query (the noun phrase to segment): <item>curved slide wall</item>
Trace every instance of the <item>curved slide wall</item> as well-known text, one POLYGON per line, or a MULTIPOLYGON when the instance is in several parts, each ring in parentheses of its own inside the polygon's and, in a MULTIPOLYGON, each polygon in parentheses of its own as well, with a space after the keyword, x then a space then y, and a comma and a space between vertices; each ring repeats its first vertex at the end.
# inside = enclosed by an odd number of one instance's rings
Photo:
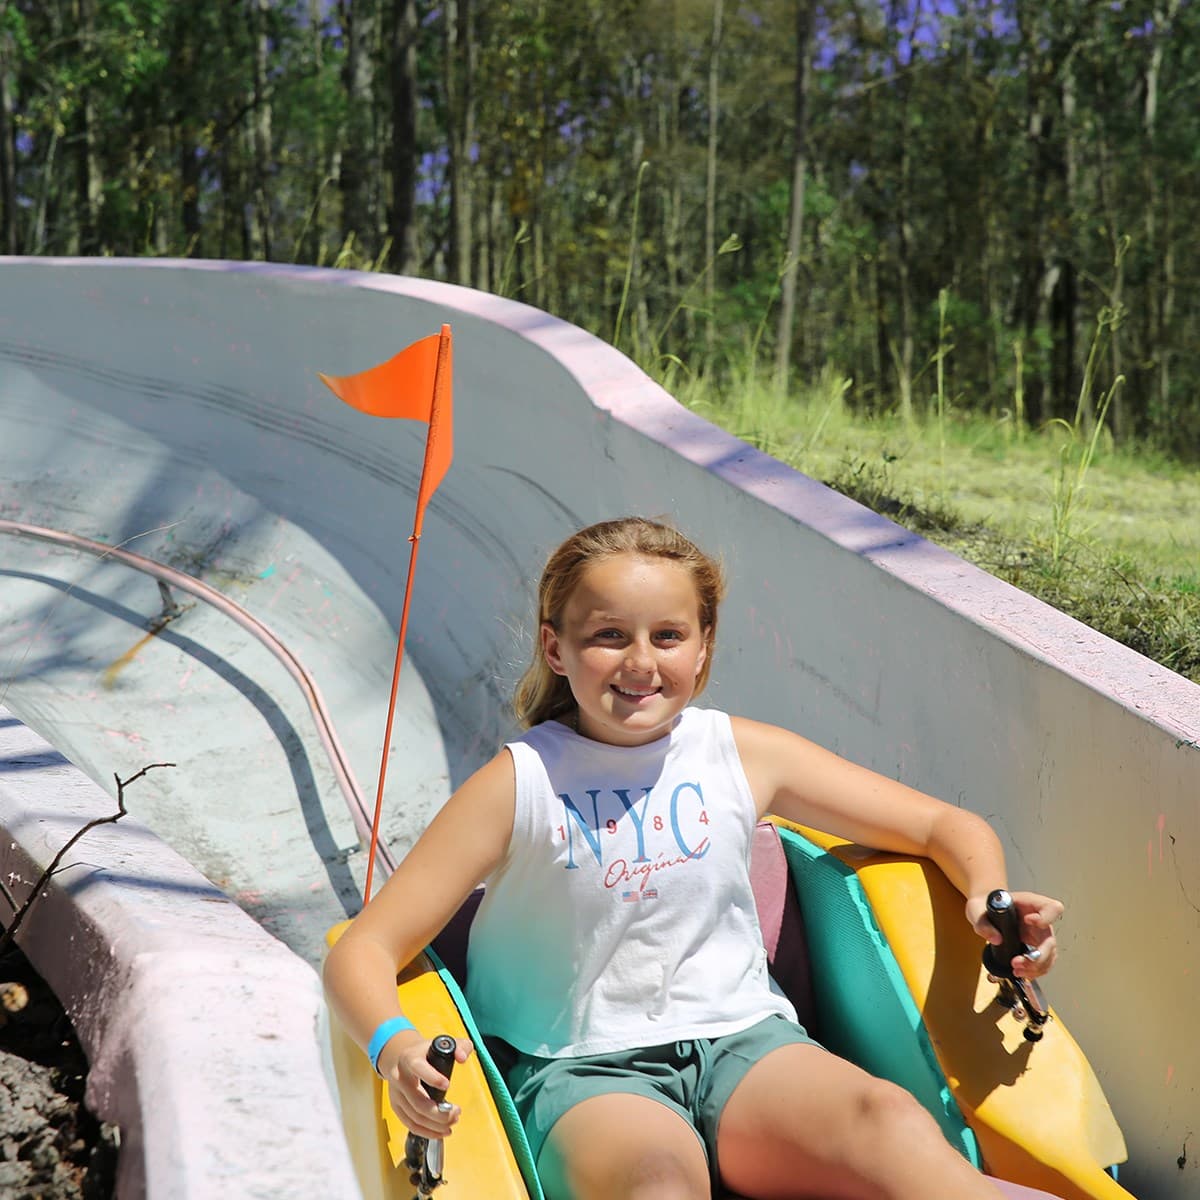
MULTIPOLYGON (((1141 1197, 1200 1196, 1200 1046, 1192 1034, 1200 1000, 1200 689, 743 445, 682 409, 611 348, 541 312, 467 290, 408 279, 248 264, 0 259, 0 515, 87 535, 169 561, 230 592, 279 632, 316 674, 363 783, 373 784, 422 443, 411 423, 375 421, 337 404, 315 377, 363 370, 449 321, 455 334, 456 460, 426 519, 407 654, 404 711, 389 779, 389 839, 400 852, 450 787, 491 752, 509 727, 502 698, 523 664, 532 581, 547 551, 577 524, 630 511, 668 515, 725 559, 732 578, 717 651, 711 702, 799 729, 850 757, 988 815, 1005 839, 1014 887, 1034 883, 1069 903, 1051 997, 1089 1053, 1126 1132, 1132 1158, 1121 1179, 1141 1197)), ((290 683, 196 609, 138 648, 158 602, 148 581, 7 539, 0 547, 0 597, 20 595, 19 619, 0 639, 1 700, 98 779, 156 757, 186 764, 129 805, 305 958, 315 962, 316 934, 350 903, 362 864, 290 683)))

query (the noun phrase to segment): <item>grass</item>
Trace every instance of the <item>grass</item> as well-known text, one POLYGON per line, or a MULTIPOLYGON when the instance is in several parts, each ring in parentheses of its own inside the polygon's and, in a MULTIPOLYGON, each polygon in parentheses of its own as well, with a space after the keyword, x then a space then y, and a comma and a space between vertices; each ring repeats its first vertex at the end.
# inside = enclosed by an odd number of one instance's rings
POLYGON ((1060 421, 1040 431, 1018 430, 1010 416, 988 419, 932 403, 928 418, 905 422, 897 416, 864 416, 851 411, 849 382, 830 372, 799 393, 783 395, 749 372, 717 391, 702 381, 690 381, 677 391, 682 402, 732 433, 1190 679, 1200 679, 1200 472, 1150 453, 1114 448, 1104 432, 1081 443, 1078 431, 1060 421), (1062 509, 1063 469, 1070 470, 1071 504, 1066 521, 1062 509))

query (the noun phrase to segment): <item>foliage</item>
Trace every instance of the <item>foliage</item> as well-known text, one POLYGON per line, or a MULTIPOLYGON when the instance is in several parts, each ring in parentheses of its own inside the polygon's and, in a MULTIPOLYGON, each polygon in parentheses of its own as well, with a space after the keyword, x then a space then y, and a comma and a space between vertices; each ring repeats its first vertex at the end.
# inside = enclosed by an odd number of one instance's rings
MULTIPOLYGON (((507 293, 610 336, 648 362, 677 363, 726 385, 738 376, 748 347, 771 359, 776 331, 764 315, 778 299, 790 203, 796 6, 811 0, 770 0, 729 10, 714 44, 711 4, 664 0, 447 0, 248 0, 219 6, 175 0, 0 0, 0 233, 9 252, 264 258, 417 272, 507 293), (716 192, 708 190, 710 116, 716 121, 716 192), (709 114, 709 67, 715 68, 719 109, 709 114), (704 244, 707 206, 715 216, 715 243, 704 244)), ((836 1, 816 11, 809 107, 804 229, 792 371, 801 380, 828 368, 855 382, 848 401, 862 412, 920 409, 931 400, 1009 415, 1019 430, 1073 417, 1098 312, 1128 311, 1098 367, 1127 379, 1107 422, 1114 438, 1200 456, 1199 249, 1190 232, 1199 217, 1200 8, 1180 0, 1058 0, 1039 6, 1007 0, 970 0, 957 6, 836 1), (937 355, 940 321, 953 331, 953 356, 937 355), (1130 247, 1114 280, 1113 254, 1126 237, 1130 247)))

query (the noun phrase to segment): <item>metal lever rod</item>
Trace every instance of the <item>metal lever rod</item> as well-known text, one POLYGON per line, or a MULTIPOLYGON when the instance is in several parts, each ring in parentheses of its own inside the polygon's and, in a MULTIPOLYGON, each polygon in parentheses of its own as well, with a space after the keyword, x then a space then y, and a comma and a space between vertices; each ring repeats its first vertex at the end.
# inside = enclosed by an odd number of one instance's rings
POLYGON ((1044 1026, 1050 1018, 1049 1007, 1037 981, 1016 976, 1013 971, 1012 960, 1029 952, 1031 948, 1021 940, 1018 913, 1012 897, 1007 891, 998 888, 987 896, 987 916, 1004 940, 998 945, 986 944, 983 953, 983 963, 989 975, 1000 987, 997 1000, 1025 1024, 1024 1037, 1031 1042, 1039 1041, 1043 1036, 1044 1026))
MULTIPOLYGON (((416 1189, 415 1200, 427 1200, 443 1182, 444 1142, 440 1139, 428 1139, 409 1132, 405 1146, 405 1163, 411 1172, 410 1179, 416 1189)), ((434 1038, 427 1056, 428 1062, 449 1078, 454 1067, 456 1042, 452 1036, 442 1034, 434 1038)), ((438 1104, 444 1101, 445 1091, 423 1083, 426 1093, 438 1104)))

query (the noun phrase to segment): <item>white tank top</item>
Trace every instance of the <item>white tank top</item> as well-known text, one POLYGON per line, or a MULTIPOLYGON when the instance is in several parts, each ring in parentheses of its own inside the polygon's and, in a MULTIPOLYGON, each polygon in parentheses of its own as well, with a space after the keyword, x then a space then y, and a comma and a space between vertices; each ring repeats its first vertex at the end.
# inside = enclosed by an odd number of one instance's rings
POLYGON ((687 708, 668 735, 643 747, 616 747, 583 737, 557 722, 543 723, 508 745, 515 764, 516 798, 513 833, 506 857, 490 878, 469 938, 467 997, 480 1029, 534 1056, 557 1057, 606 1052, 736 1032, 775 1012, 795 1019, 795 1010, 770 980, 748 871, 756 809, 733 739, 729 716, 719 711, 687 708))

